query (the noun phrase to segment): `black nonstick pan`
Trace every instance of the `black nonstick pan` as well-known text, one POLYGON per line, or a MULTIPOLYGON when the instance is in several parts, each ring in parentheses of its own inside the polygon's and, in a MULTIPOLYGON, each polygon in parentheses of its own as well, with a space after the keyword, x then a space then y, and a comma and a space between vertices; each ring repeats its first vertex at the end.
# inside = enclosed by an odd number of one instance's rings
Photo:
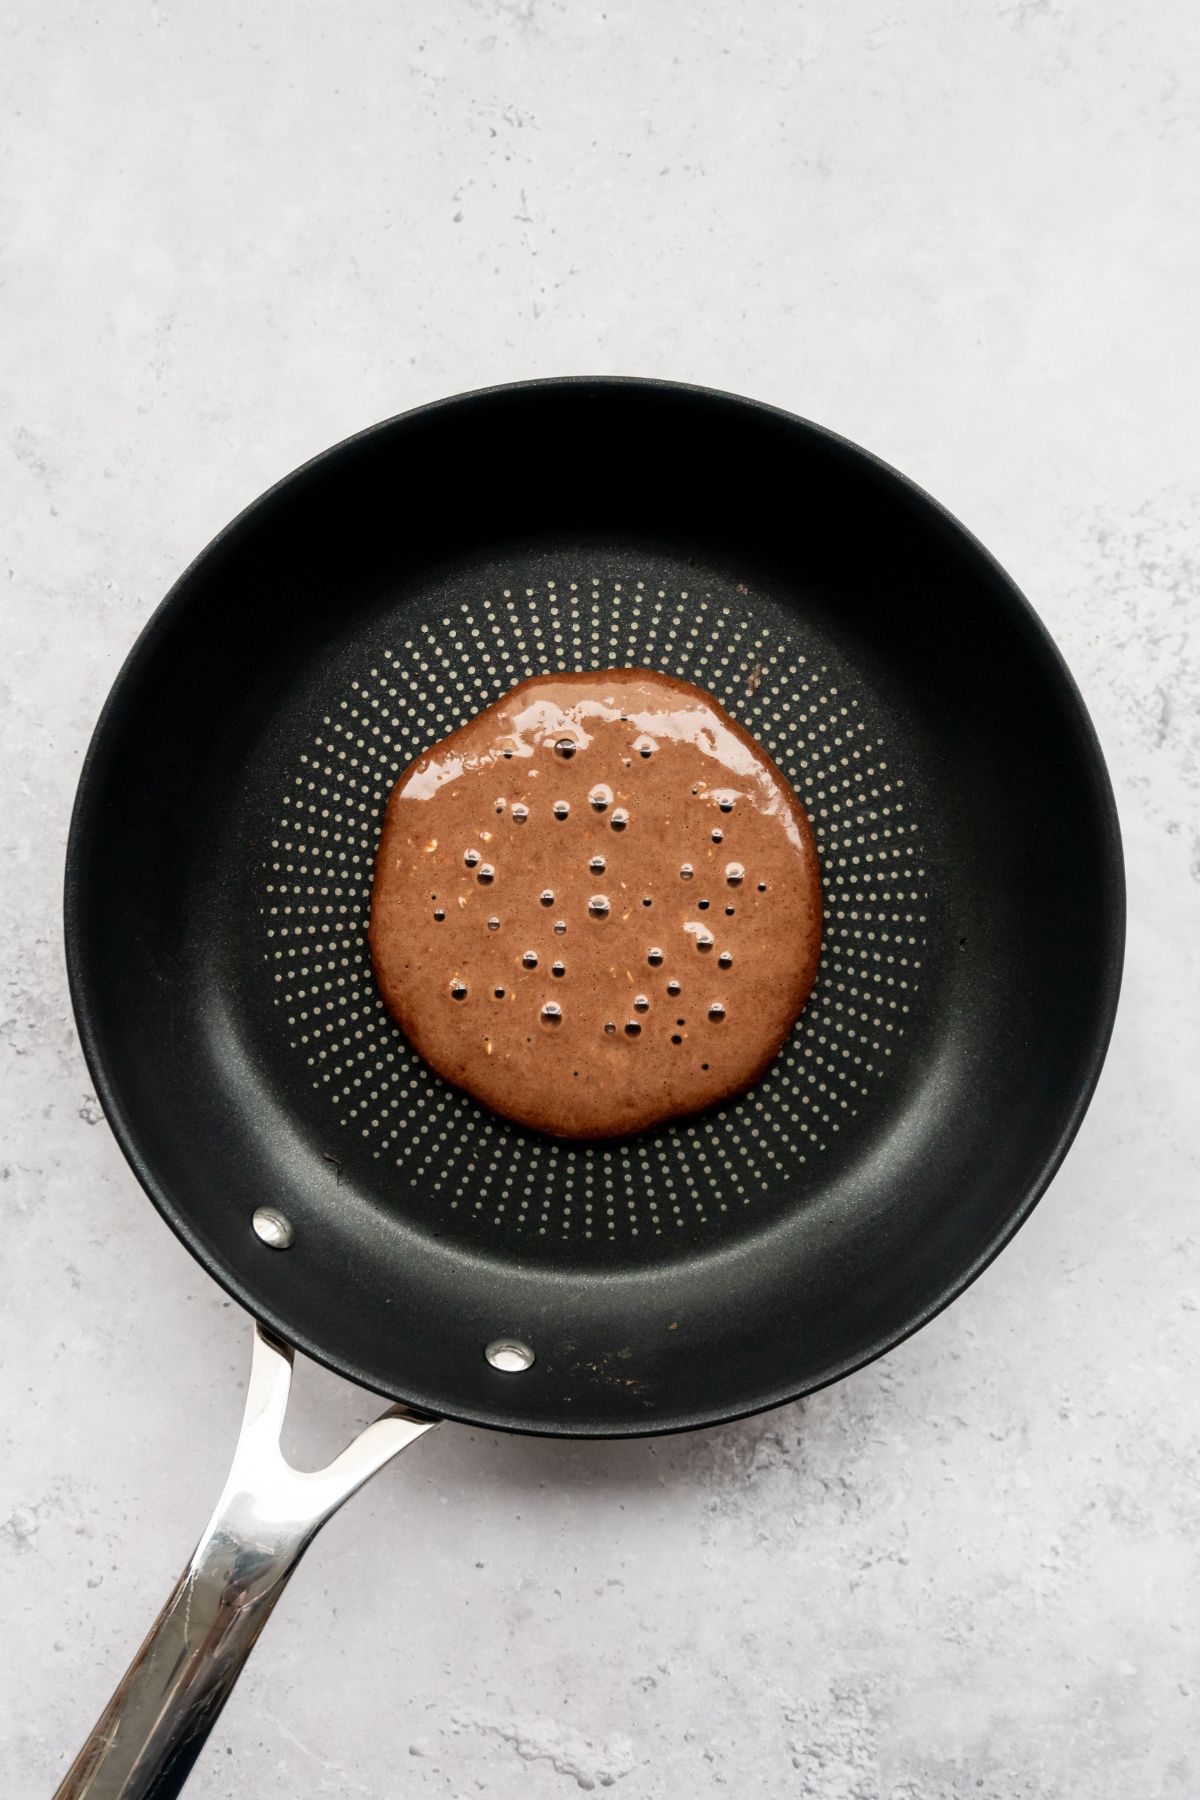
POLYGON ((1123 943, 1123 876, 1114 802, 1088 716, 1057 650, 1017 589, 975 540, 911 483, 841 438, 778 411, 724 394, 640 380, 567 380, 501 388, 449 400, 380 425, 322 455, 256 501, 186 571, 139 638, 106 703, 81 778, 67 861, 66 940, 76 1019, 104 1112, 146 1192, 193 1253, 259 1323, 246 1424, 227 1488, 193 1563, 59 1793, 102 1797, 176 1794, 283 1581, 321 1520, 381 1462, 439 1418, 545 1434, 605 1436, 693 1429, 775 1405, 842 1377, 908 1335, 966 1287, 1026 1217, 1063 1158, 1096 1083, 1116 1007, 1123 943), (372 862, 387 792, 409 760, 529 674, 617 665, 661 668, 707 687, 777 760, 807 805, 822 859, 826 928, 817 988, 781 1057, 751 1093, 708 1114, 625 1141, 569 1145, 504 1124, 426 1070, 382 1008, 365 937, 372 862), (299 1476, 281 1461, 276 1443, 293 1346, 397 1403, 329 1472, 299 1476))

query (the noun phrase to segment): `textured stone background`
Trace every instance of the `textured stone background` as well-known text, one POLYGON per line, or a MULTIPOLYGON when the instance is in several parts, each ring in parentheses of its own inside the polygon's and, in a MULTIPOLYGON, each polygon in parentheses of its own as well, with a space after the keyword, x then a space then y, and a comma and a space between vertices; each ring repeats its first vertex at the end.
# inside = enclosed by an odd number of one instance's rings
MULTIPOLYGON (((413 1451, 335 1520, 297 1576, 188 1791, 199 1800, 418 1795, 533 1800, 611 1786, 640 1800, 725 1794, 836 1800, 1145 1800, 1200 1794, 1200 1454, 1196 1079, 1200 892, 1198 28, 1189 0, 914 0, 816 5, 487 0, 282 7, 15 0, 1 20, 0 589, 3 593, 3 1299, 0 1515, 4 1796, 47 1796, 178 1569, 223 1478, 248 1361, 247 1326, 142 1202, 90 1095, 67 1006, 58 928, 61 860, 72 789, 95 713, 132 637, 182 564, 250 497, 303 458, 365 422, 443 393, 509 377, 566 372, 655 373, 742 389, 830 424, 910 472, 982 536, 1030 594, 1075 668, 1109 756, 1126 833, 1132 922, 1122 1016, 1098 1097, 1066 1168, 1021 1237, 957 1306, 887 1360, 811 1402, 729 1429, 672 1441, 567 1447, 448 1429, 413 1451)), ((297 1443, 329 1448, 370 1402, 308 1370, 297 1443)))

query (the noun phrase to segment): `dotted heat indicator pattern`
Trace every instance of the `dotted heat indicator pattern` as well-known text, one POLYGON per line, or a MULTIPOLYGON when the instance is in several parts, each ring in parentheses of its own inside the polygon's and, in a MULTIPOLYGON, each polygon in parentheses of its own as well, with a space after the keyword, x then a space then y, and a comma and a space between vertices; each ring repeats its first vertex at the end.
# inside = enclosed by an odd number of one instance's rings
POLYGON ((290 1045, 334 1119, 388 1174, 385 1185, 485 1241, 490 1227, 529 1245, 656 1239, 692 1243, 784 1191, 850 1127, 886 1085, 918 1005, 929 918, 929 870, 906 783, 857 697, 842 686, 826 655, 811 659, 786 615, 750 606, 736 594, 674 592, 643 582, 564 578, 459 604, 380 647, 319 720, 282 792, 262 867, 263 966, 290 1045), (374 860, 387 794, 407 763, 530 675, 620 666, 654 667, 707 688, 773 757, 805 804, 818 846, 826 904, 822 955, 814 992, 782 1052, 763 1079, 741 1099, 626 1142, 561 1143, 501 1121, 436 1076, 410 1048, 378 996, 366 943, 374 860))

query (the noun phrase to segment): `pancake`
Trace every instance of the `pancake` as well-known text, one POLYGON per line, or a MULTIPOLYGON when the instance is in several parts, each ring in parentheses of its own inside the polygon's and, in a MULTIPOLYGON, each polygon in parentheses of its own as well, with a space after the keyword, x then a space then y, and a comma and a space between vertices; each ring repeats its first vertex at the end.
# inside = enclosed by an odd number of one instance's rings
POLYGON ((408 766, 390 795, 375 865, 369 936, 375 976, 388 1009, 429 1066, 503 1117, 561 1138, 596 1139, 632 1133, 738 1095, 764 1073, 805 1005, 816 975, 822 915, 819 865, 809 822, 797 797, 774 763, 708 693, 691 684, 646 669, 620 669, 528 679, 408 766))

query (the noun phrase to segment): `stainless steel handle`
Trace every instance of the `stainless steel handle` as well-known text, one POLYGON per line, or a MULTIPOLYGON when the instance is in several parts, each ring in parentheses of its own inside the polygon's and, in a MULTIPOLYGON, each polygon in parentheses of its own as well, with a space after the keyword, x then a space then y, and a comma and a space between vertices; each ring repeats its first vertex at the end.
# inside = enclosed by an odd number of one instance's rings
POLYGON ((206 1530, 164 1608, 57 1792, 54 1800, 164 1800, 178 1795, 257 1638, 301 1555, 322 1524, 384 1464, 437 1423, 394 1406, 379 1417, 325 1469, 308 1473, 295 1470, 284 1458, 279 1442, 291 1384, 293 1350, 255 1325, 252 1366, 242 1427, 227 1483, 206 1530))

